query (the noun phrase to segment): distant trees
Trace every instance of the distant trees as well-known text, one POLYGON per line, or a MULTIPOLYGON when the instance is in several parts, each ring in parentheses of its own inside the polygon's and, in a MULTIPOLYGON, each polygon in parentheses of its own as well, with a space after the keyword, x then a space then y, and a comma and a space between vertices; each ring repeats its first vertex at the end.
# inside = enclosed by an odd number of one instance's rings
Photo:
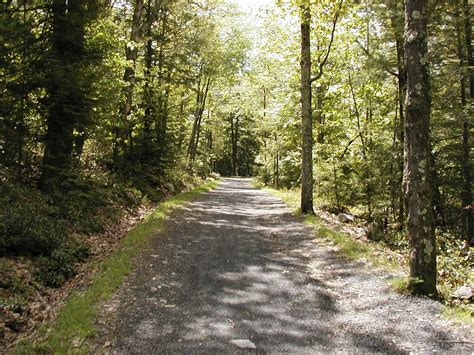
MULTIPOLYGON (((302 67, 294 58, 301 58, 301 29, 304 1, 280 1, 280 8, 270 12, 262 30, 263 42, 260 46, 262 57, 256 60, 262 73, 255 90, 261 98, 261 88, 265 86, 265 114, 261 115, 260 138, 266 148, 257 156, 262 181, 275 185, 275 170, 280 186, 288 188, 300 186, 306 191, 302 163, 308 155, 301 148, 302 121, 295 119, 305 112, 312 112, 311 131, 316 140, 312 148, 314 205, 334 211, 348 210, 385 228, 387 243, 408 248, 408 235, 413 236, 414 257, 413 266, 420 273, 413 272, 413 292, 433 294, 433 280, 436 276, 434 257, 436 251, 457 250, 464 254, 472 240, 472 133, 470 95, 474 90, 469 90, 472 27, 470 13, 472 9, 465 1, 432 3, 429 7, 427 27, 431 37, 425 39, 436 51, 422 54, 422 63, 408 64, 407 49, 412 51, 416 43, 405 43, 410 36, 406 35, 405 2, 401 0, 377 1, 346 2, 338 20, 330 54, 324 66, 324 73, 312 85, 314 100, 301 112, 301 107, 302 67), (433 252, 421 260, 422 250, 431 248, 433 252), (407 97, 408 69, 412 79, 410 92, 407 97), (424 213, 423 222, 412 219, 419 213, 424 213), (428 62, 431 69, 431 76, 426 78, 428 62), (278 165, 271 157, 278 153, 278 165), (434 245, 435 234, 439 243, 434 245)), ((313 78, 317 76, 318 67, 325 57, 339 3, 335 1, 311 2, 311 25, 309 29, 313 78)))

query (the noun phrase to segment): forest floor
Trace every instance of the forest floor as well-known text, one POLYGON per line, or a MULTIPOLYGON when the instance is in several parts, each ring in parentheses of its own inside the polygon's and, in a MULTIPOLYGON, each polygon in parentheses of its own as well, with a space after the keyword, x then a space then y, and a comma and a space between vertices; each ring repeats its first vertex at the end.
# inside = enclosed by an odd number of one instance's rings
POLYGON ((120 289, 104 306, 98 322, 99 331, 95 341, 95 352, 116 353, 159 353, 163 352, 198 353, 308 353, 316 351, 387 352, 392 353, 445 351, 473 353, 472 328, 468 325, 457 325, 441 316, 441 304, 432 300, 399 294, 386 285, 392 275, 386 271, 367 269, 362 262, 351 262, 341 256, 336 247, 315 238, 314 231, 293 215, 282 201, 266 192, 251 187, 249 179, 225 179, 217 189, 201 195, 197 200, 173 212, 167 219, 164 230, 155 236, 144 252, 137 258, 135 269, 120 289))

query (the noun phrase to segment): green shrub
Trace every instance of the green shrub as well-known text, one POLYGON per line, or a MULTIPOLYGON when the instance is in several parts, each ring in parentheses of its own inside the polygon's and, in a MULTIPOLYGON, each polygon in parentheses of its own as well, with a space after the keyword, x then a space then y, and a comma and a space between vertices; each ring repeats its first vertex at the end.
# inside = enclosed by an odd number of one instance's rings
POLYGON ((54 251, 50 256, 39 258, 37 265, 36 278, 45 285, 51 287, 59 287, 69 278, 75 275, 74 263, 76 259, 73 253, 69 250, 60 248, 54 251))
POLYGON ((76 232, 87 234, 102 233, 105 229, 108 221, 117 219, 117 209, 114 205, 120 198, 118 193, 111 187, 103 183, 100 184, 89 179, 83 178, 77 178, 73 179, 68 179, 64 185, 64 189, 59 193, 53 196, 54 204, 58 211, 58 216, 62 219, 66 220, 69 226, 73 228, 76 232))
POLYGON ((0 186, 0 255, 10 254, 19 255, 48 255, 54 250, 61 246, 67 238, 65 223, 56 217, 57 211, 49 202, 44 195, 32 188, 15 186, 15 185, 5 183, 0 186))

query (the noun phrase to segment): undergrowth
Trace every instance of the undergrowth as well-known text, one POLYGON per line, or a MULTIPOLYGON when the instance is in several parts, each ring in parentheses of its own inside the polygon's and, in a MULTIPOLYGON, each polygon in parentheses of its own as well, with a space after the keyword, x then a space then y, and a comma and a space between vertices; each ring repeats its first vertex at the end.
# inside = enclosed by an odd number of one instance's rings
POLYGON ((122 240, 120 248, 113 254, 99 265, 99 270, 93 278, 89 287, 83 293, 77 293, 70 297, 65 306, 60 312, 55 322, 49 327, 43 327, 40 331, 40 340, 35 343, 24 343, 19 345, 15 352, 19 354, 28 353, 49 353, 53 352, 58 354, 77 353, 85 353, 89 352, 87 339, 94 336, 96 332, 94 321, 97 315, 100 302, 108 298, 122 283, 123 279, 130 271, 132 264, 132 258, 136 256, 147 242, 162 226, 166 215, 172 210, 202 193, 215 187, 217 182, 211 181, 188 192, 182 193, 159 204, 157 208, 140 223, 122 240))

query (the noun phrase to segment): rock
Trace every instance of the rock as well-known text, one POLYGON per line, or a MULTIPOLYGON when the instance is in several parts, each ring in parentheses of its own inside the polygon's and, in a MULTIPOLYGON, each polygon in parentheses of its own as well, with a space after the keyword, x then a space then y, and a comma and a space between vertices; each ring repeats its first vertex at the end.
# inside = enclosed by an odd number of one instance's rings
POLYGON ((370 240, 375 241, 379 241, 384 239, 384 232, 382 227, 377 223, 371 223, 368 228, 367 233, 367 238, 370 240))
POLYGON ((172 183, 168 183, 170 182, 164 184, 164 188, 170 192, 173 193, 175 192, 175 188, 172 183))
POLYGON ((455 291, 452 295, 455 298, 464 299, 468 300, 472 298, 473 294, 473 290, 471 286, 472 285, 463 285, 455 291))
POLYGON ((255 344, 249 340, 247 339, 239 339, 235 340, 231 340, 230 342, 240 348, 245 349, 255 349, 257 348, 255 344))
POLYGON ((344 223, 353 222, 354 220, 354 216, 350 214, 346 213, 340 213, 339 212, 338 217, 339 222, 344 223))

